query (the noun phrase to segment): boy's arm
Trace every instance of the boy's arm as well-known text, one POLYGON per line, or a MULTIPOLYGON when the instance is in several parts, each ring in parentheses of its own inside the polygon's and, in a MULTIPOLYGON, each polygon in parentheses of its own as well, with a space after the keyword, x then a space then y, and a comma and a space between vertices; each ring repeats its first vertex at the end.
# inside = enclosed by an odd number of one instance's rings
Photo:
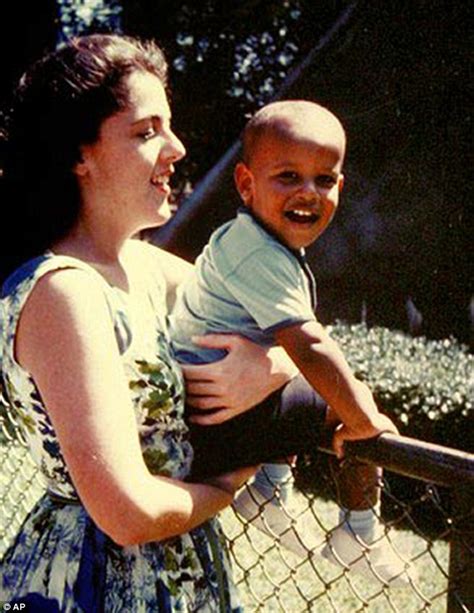
POLYGON ((278 342, 284 348, 308 381, 333 409, 343 424, 336 432, 334 443, 335 450, 338 456, 342 456, 342 448, 344 440, 353 440, 369 438, 387 431, 397 431, 392 422, 379 412, 369 388, 355 377, 338 346, 319 323, 315 321, 302 322, 281 329, 274 334, 278 342))

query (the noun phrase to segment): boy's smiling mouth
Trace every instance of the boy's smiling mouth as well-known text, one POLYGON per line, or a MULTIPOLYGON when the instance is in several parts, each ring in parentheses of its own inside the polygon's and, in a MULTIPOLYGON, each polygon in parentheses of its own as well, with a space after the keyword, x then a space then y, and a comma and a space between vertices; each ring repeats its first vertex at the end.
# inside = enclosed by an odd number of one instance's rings
POLYGON ((316 223, 320 219, 320 215, 313 211, 306 209, 295 209, 284 212, 284 216, 292 222, 302 224, 312 224, 316 223))

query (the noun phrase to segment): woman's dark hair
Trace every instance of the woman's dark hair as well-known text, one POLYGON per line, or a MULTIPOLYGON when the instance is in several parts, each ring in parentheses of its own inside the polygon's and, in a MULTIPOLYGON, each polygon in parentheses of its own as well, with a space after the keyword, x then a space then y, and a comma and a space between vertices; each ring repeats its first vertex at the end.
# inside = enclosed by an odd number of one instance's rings
POLYGON ((78 185, 73 170, 80 157, 80 146, 97 141, 102 121, 126 107, 128 101, 124 78, 137 70, 151 73, 157 76, 165 88, 167 83, 167 66, 163 53, 156 44, 114 34, 96 34, 73 39, 33 64, 21 79, 13 96, 11 106, 2 116, 1 171, 1 224, 3 228, 0 270, 0 281, 20 262, 41 253, 70 230, 77 220, 80 204, 78 185), (8 234, 14 241, 13 253, 8 253, 5 245, 8 234))

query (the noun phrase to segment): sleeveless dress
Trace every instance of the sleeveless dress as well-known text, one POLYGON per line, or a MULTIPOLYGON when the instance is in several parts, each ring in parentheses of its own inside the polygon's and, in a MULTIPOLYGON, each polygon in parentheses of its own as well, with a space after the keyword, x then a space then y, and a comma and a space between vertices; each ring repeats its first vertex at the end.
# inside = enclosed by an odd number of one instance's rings
POLYGON ((30 611, 101 612, 218 612, 241 611, 237 591, 233 583, 225 540, 218 521, 214 518, 187 533, 165 541, 123 547, 116 544, 96 526, 80 502, 67 470, 56 435, 32 378, 15 360, 13 347, 17 322, 26 299, 39 278, 51 271, 63 268, 79 268, 90 274, 90 283, 100 283, 105 295, 128 382, 144 457, 150 472, 183 480, 189 473, 193 455, 184 418, 184 390, 181 372, 172 355, 166 329, 165 283, 155 260, 143 260, 141 287, 143 307, 136 315, 124 292, 109 285, 95 269, 74 258, 48 253, 24 264, 4 283, 0 305, 0 354, 2 369, 0 380, 16 418, 21 422, 33 458, 46 482, 47 490, 27 517, 0 565, 1 582, 0 601, 25 603, 30 611))

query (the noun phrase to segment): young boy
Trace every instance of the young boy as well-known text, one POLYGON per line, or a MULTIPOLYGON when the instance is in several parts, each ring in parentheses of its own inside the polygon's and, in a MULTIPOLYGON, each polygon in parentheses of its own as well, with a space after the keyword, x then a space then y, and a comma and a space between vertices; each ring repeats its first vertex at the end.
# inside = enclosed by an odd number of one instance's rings
MULTIPOLYGON (((205 476, 204 462, 209 451, 209 470, 229 470, 228 458, 246 453, 250 464, 262 453, 269 462, 257 475, 249 490, 242 492, 235 502, 235 509, 262 529, 281 537, 280 542, 301 553, 299 539, 285 539, 290 521, 284 511, 291 475, 288 465, 277 460, 299 449, 277 445, 280 438, 291 437, 297 419, 294 407, 302 390, 304 410, 313 410, 313 425, 316 430, 326 423, 336 425, 333 443, 337 457, 342 458, 344 441, 373 437, 387 430, 397 431, 391 421, 379 413, 369 389, 355 378, 341 352, 316 319, 314 312, 316 302, 314 281, 304 259, 304 250, 324 232, 336 212, 344 182, 342 168, 345 151, 345 132, 339 121, 331 112, 315 103, 301 100, 289 100, 270 104, 258 111, 245 128, 243 136, 243 160, 237 164, 234 175, 236 186, 244 205, 235 219, 216 230, 196 263, 195 273, 180 289, 175 307, 170 318, 171 334, 178 359, 190 363, 212 362, 224 357, 221 351, 199 347, 192 343, 192 337, 212 332, 237 332, 264 346, 280 345, 284 348, 306 380, 297 379, 257 408, 223 424, 221 428, 209 427, 201 439, 194 428, 197 450, 196 471, 205 476), (296 389, 288 416, 283 405, 292 388, 296 389), (327 406, 323 410, 312 388, 322 396, 327 406)), ((332 561, 346 564, 370 577, 378 576, 395 584, 405 583, 403 563, 381 536, 382 530, 377 518, 379 471, 367 465, 362 471, 370 484, 366 492, 371 500, 367 504, 360 485, 359 501, 341 512, 341 525, 334 531, 322 553, 332 561)))

